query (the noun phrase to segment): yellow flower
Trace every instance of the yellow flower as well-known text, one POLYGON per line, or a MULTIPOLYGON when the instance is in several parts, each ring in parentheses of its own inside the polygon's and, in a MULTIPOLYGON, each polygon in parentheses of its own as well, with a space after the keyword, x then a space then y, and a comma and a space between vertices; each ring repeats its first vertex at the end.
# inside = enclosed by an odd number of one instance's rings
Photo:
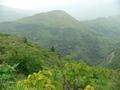
POLYGON ((27 80, 22 81, 24 82, 24 85, 28 85, 29 83, 29 81, 27 80))
POLYGON ((88 84, 84 90, 95 90, 94 87, 93 87, 89 85, 88 84))

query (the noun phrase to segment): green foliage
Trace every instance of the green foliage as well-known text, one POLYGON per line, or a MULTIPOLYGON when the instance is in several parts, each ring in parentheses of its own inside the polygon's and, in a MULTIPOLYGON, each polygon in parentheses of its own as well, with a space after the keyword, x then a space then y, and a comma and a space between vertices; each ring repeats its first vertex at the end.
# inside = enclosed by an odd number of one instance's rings
POLYGON ((6 87, 8 89, 9 88, 10 90, 10 86, 14 84, 15 82, 15 78, 14 73, 15 75, 14 71, 15 73, 14 67, 8 66, 10 65, 4 64, 6 65, 0 65, 0 90, 6 90, 6 87))
POLYGON ((54 52, 50 50, 41 48, 28 42, 25 38, 21 39, 20 39, 15 36, 0 34, 0 59, 2 66, 1 64, 1 79, 0 81, 5 83, 1 83, 1 89, 6 90, 32 90, 36 89, 45 90, 52 90, 50 89, 57 90, 68 90, 66 89, 73 90, 86 89, 105 90, 118 90, 120 89, 119 84, 120 73, 115 71, 98 67, 95 67, 89 66, 83 63, 79 63, 79 61, 75 61, 69 57, 72 57, 70 56, 62 57, 54 52), (21 74, 26 75, 30 74, 27 79, 18 82, 17 88, 14 84, 17 81, 22 79, 18 76, 22 75, 21 74), (18 71, 14 74, 14 68, 18 71), (8 65, 4 64, 7 63, 8 65), (9 66, 14 66, 12 67, 9 66))
MULTIPOLYGON (((68 64, 64 64, 66 65, 62 68, 54 69, 43 70, 28 76, 28 78, 22 81, 19 81, 17 84, 17 89, 20 90, 35 90, 33 89, 42 90, 74 90, 101 90, 102 87, 102 90, 111 90, 112 86, 109 86, 108 83, 113 81, 112 80, 113 77, 108 76, 111 74, 112 75, 110 70, 105 69, 101 68, 96 68, 85 65, 87 64, 74 63, 70 63, 68 64)), ((116 86, 114 86, 112 87, 116 88, 116 86)))
POLYGON ((35 72, 37 72, 42 69, 47 69, 49 67, 55 67, 59 66, 63 64, 67 61, 69 60, 63 60, 65 61, 60 60, 60 56, 55 53, 57 52, 52 52, 52 51, 47 49, 43 49, 35 45, 33 45, 29 43, 27 43, 25 39, 20 39, 14 36, 6 35, 2 35, 1 33, 0 38, 0 45, 1 43, 0 50, 0 62, 3 63, 7 63, 12 66, 15 64, 17 64, 17 68, 16 66, 17 71, 25 74, 29 74, 35 72))
POLYGON ((46 70, 47 71, 44 70, 37 73, 32 74, 34 75, 29 75, 27 79, 23 81, 19 82, 21 81, 18 81, 17 86, 18 89, 21 90, 48 90, 55 89, 55 87, 53 83, 53 82, 55 82, 50 80, 52 75, 52 73, 51 72, 46 70))

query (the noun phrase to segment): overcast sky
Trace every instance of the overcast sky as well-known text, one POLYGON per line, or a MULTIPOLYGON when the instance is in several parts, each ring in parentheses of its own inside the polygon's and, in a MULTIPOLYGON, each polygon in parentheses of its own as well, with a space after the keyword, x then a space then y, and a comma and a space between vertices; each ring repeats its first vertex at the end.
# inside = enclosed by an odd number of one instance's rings
POLYGON ((120 0, 0 0, 0 4, 15 8, 25 9, 36 10, 36 9, 40 12, 53 10, 60 9, 58 10, 63 10, 67 12, 73 16, 80 20, 89 19, 93 19, 99 17, 110 16, 118 14, 120 14, 120 0))

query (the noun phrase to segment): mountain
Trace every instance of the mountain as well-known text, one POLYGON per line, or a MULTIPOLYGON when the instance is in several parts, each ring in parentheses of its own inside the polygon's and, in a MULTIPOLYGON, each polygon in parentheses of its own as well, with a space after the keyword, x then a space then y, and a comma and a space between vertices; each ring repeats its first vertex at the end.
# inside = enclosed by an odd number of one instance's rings
POLYGON ((53 10, 55 11, 46 12, 35 15, 28 17, 23 18, 12 22, 8 22, 0 23, 0 32, 5 33, 11 34, 15 34, 19 36, 25 37, 30 41, 40 45, 43 47, 48 48, 54 47, 57 52, 62 56, 69 55, 75 59, 80 60, 80 59, 90 64, 97 64, 97 65, 104 61, 105 61, 106 56, 113 50, 115 45, 119 42, 119 38, 118 38, 114 36, 116 38, 112 38, 112 34, 111 32, 111 36, 103 31, 107 31, 109 32, 109 28, 114 31, 112 27, 114 27, 119 28, 118 25, 116 27, 116 23, 118 22, 114 22, 113 26, 106 25, 111 17, 107 19, 105 17, 104 21, 105 27, 99 26, 99 23, 102 24, 103 24, 103 22, 99 22, 99 21, 100 20, 96 20, 98 23, 94 23, 94 21, 80 22, 65 12, 60 10, 53 10))
POLYGON ((105 56, 101 56, 102 50, 99 43, 99 38, 96 38, 96 36, 99 37, 101 36, 95 34, 98 34, 96 33, 90 29, 85 25, 81 23, 77 20, 65 12, 64 11, 56 10, 55 11, 51 11, 46 13, 42 13, 21 19, 18 20, 13 22, 9 22, 1 23, 0 26, 0 32, 8 33, 11 34, 15 34, 21 36, 26 37, 28 40, 41 45, 42 47, 46 47, 49 48, 53 47, 62 55, 69 55, 73 57, 78 60, 81 59, 85 60, 85 61, 94 64, 92 63, 97 63, 101 61, 98 61, 104 57, 105 56))
POLYGON ((110 39, 115 41, 115 42, 119 43, 120 36, 119 38, 120 30, 120 23, 119 25, 120 21, 120 15, 115 15, 117 16, 112 16, 105 18, 99 18, 95 20, 87 21, 84 23, 89 26, 89 28, 95 29, 93 30, 97 32, 98 32, 98 33, 103 35, 107 37, 107 38, 111 38, 110 39))
POLYGON ((83 90, 89 90, 87 89, 94 90, 120 90, 120 71, 119 73, 120 63, 119 65, 120 59, 120 49, 118 49, 120 44, 120 40, 118 35, 120 31, 119 30, 119 16, 112 17, 90 21, 80 22, 65 12, 59 10, 51 11, 46 13, 42 13, 28 17, 23 18, 15 21, 9 22, 0 23, 0 32, 7 34, 0 34, 0 83, 0 90, 31 90, 37 89, 40 90, 50 90, 48 89, 57 90, 65 90, 69 89, 78 90, 78 89, 83 90), (76 61, 80 59, 88 64, 97 65, 101 65, 113 68, 109 69, 103 68, 99 66, 91 66, 81 62, 76 61), (118 71, 114 70, 111 69, 118 69, 118 71), (10 34, 16 34, 14 35, 8 35, 10 34), (30 42, 35 42, 33 43, 30 42))
POLYGON ((120 51, 116 49, 118 49, 120 45, 120 43, 119 45, 120 41, 120 23, 119 25, 120 21, 120 15, 115 15, 117 16, 112 16, 105 18, 99 18, 95 20, 86 21, 82 22, 87 25, 88 25, 89 28, 94 30, 95 32, 100 34, 100 35, 104 36, 109 39, 109 43, 112 43, 108 45, 111 46, 109 47, 113 49, 107 54, 105 59, 102 63, 104 66, 105 64, 111 66, 111 64, 113 68, 118 67, 120 66, 120 65, 115 65, 115 63, 118 64, 120 64, 115 62, 120 62, 118 61, 120 60, 116 59, 115 60, 114 62, 114 58, 119 58, 117 57, 119 56, 115 54, 120 51))
POLYGON ((23 10, 12 8, 6 6, 0 5, 0 22, 11 21, 16 20, 22 18, 26 16, 29 16, 33 14, 33 12, 29 11, 23 10))
POLYGON ((50 11, 46 13, 47 12, 43 13, 37 14, 30 17, 27 17, 19 20, 19 22, 32 24, 41 25, 45 25, 47 27, 62 28, 75 27, 75 28, 79 26, 79 21, 75 19, 71 16, 65 12, 60 10, 53 10, 55 11, 50 11))

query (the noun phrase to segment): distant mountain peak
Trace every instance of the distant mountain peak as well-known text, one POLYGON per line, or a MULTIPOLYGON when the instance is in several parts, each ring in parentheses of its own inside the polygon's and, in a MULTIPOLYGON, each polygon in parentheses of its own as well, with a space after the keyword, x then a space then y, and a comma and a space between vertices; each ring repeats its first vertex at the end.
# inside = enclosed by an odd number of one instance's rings
POLYGON ((37 17, 35 16, 39 16, 46 15, 44 16, 49 15, 59 16, 63 15, 70 16, 68 13, 62 10, 51 10, 53 11, 43 12, 39 13, 32 16, 33 18, 33 16, 37 17))
POLYGON ((62 13, 67 14, 65 11, 61 10, 53 10, 48 12, 49 13, 54 13, 58 14, 62 13))
POLYGON ((80 22, 70 15, 64 11, 60 10, 54 10, 52 11, 39 13, 29 17, 26 17, 22 19, 18 20, 18 22, 27 23, 35 24, 48 26, 49 27, 58 27, 56 28, 60 27, 64 27, 62 28, 67 27, 65 28, 72 27, 76 27, 80 25, 80 22))

